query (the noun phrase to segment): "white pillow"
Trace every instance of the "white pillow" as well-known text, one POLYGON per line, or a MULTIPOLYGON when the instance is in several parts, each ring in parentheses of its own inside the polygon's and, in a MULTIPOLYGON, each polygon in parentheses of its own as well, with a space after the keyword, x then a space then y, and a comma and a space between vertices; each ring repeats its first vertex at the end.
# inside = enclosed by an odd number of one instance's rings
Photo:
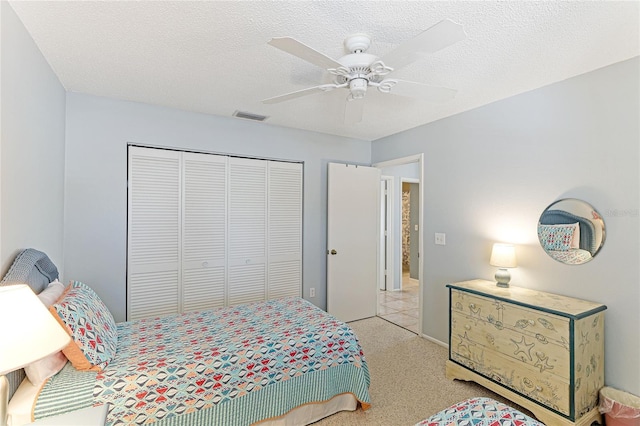
MULTIPOLYGON (((67 359, 61 351, 25 366, 25 371, 28 378, 31 383, 37 386, 41 385, 45 380, 60 371, 66 363, 67 359)), ((65 290, 65 286, 56 279, 55 281, 50 283, 38 296, 42 303, 48 308, 57 301, 65 290)))
POLYGON ((28 378, 31 383, 36 386, 39 386, 43 384, 45 380, 59 372, 67 363, 67 357, 60 351, 25 366, 25 371, 28 378))
POLYGON ((56 278, 56 280, 50 283, 38 296, 41 301, 47 308, 56 302, 60 297, 65 290, 65 286, 60 282, 56 278))
POLYGON ((571 244, 571 248, 578 249, 580 248, 580 230, 579 223, 575 223, 575 230, 573 236, 573 238, 571 244))

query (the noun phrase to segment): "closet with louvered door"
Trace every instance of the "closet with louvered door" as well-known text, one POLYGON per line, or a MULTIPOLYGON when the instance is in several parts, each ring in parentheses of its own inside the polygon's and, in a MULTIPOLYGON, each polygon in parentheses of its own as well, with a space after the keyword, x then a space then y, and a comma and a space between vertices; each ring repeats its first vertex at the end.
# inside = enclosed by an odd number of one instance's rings
POLYGON ((180 312, 179 300, 181 197, 181 153, 173 151, 147 149, 135 147, 129 147, 128 202, 127 296, 127 320, 143 318, 180 312))
POLYGON ((266 246, 266 227, 267 219, 266 215, 267 199, 267 161, 261 160, 238 158, 229 158, 229 211, 228 228, 229 234, 228 259, 228 274, 229 288, 228 305, 234 305, 257 301, 266 300, 266 277, 267 269, 266 246))
POLYGON ((268 237, 268 279, 267 298, 271 299, 292 296, 301 296, 302 266, 302 170, 301 164, 278 162, 269 162, 269 178, 268 237))
POLYGON ((129 153, 127 292, 127 320, 173 313, 207 309, 288 296, 301 296, 302 281, 302 164, 230 157, 222 155, 203 154, 130 146, 129 153))
POLYGON ((226 186, 228 157, 215 155, 183 153, 183 191, 182 244, 182 312, 202 310, 225 306, 226 243, 227 195, 226 186))

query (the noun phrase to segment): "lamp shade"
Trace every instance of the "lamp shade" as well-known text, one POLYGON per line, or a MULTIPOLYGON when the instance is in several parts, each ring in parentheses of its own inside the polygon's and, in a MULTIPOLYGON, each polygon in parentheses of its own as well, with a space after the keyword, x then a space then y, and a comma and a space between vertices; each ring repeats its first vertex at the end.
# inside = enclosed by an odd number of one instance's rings
POLYGON ((515 247, 510 244, 495 243, 493 246, 490 261, 490 265, 495 266, 502 268, 513 268, 517 267, 517 264, 515 252, 515 247))
POLYGON ((8 286, 0 286, 0 344, 2 348, 0 352, 0 376, 13 371, 56 352, 65 347, 71 340, 69 335, 66 331, 54 318, 44 305, 27 285, 10 285, 8 286))

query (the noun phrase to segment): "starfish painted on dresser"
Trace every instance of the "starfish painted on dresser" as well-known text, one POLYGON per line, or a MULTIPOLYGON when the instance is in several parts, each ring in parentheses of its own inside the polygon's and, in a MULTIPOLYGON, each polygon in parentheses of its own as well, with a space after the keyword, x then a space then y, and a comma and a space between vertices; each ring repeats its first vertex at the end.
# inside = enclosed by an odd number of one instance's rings
POLYGON ((457 334, 460 339, 460 343, 458 345, 458 351, 462 348, 466 348, 466 349, 471 355, 471 351, 470 346, 474 346, 476 345, 468 336, 466 331, 465 331, 464 335, 457 334))
POLYGON ((531 362, 533 359, 531 355, 531 350, 535 345, 535 343, 527 344, 524 336, 523 335, 520 342, 518 342, 512 339, 509 339, 516 345, 516 349, 513 354, 517 356, 520 352, 524 354, 528 357, 531 362), (521 345, 525 347, 526 348, 522 348, 521 345))
POLYGON ((548 364, 549 358, 548 356, 541 352, 536 352, 537 361, 535 362, 534 366, 539 368, 541 373, 545 370, 549 369, 550 370, 554 368, 555 367, 548 364))

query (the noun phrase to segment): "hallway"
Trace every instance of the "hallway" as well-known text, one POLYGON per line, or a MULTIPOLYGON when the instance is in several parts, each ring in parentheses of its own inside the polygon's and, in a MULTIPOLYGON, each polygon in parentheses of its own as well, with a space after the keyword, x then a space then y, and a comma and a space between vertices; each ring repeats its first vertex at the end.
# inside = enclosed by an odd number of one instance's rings
POLYGON ((419 307, 418 291, 419 289, 418 280, 410 278, 407 271, 403 275, 402 291, 378 291, 378 316, 386 320, 415 333, 418 333, 419 307))

